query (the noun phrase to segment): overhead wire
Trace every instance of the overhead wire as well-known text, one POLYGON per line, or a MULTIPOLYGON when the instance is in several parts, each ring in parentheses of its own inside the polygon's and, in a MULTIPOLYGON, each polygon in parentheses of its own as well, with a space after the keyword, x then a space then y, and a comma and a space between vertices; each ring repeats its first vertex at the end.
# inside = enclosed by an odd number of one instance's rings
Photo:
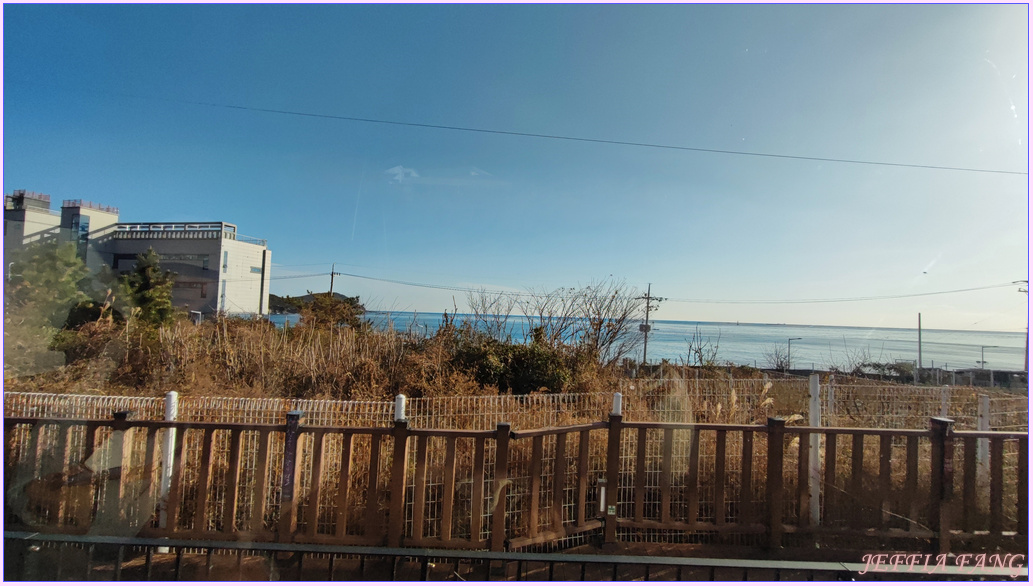
POLYGON ((393 120, 299 111, 214 102, 121 94, 140 99, 150 99, 219 108, 303 117, 421 128, 566 141, 685 151, 718 154, 863 165, 867 165, 980 173, 1029 176, 1027 171, 936 165, 828 157, 811 156, 700 147, 609 139, 593 138, 556 134, 523 132, 507 130, 393 120))
MULTIPOLYGON (((745 300, 715 299, 665 298, 669 302, 707 304, 804 304, 857 302, 924 297, 987 290, 1014 286, 1016 282, 957 289, 917 293, 831 298, 801 299, 767 299, 745 300)), ((460 292, 526 297, 536 295, 530 292, 506 291, 454 286, 440 285, 374 277, 350 273, 334 272, 335 275, 423 288, 460 292)), ((297 278, 321 276, 329 276, 330 273, 320 273, 313 275, 294 275, 279 278, 297 278)))

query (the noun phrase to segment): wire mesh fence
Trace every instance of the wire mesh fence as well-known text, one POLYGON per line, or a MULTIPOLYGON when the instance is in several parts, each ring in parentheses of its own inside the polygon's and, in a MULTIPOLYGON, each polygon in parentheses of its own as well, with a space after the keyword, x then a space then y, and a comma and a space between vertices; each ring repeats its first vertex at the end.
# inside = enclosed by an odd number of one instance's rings
MULTIPOLYGON (((771 416, 807 421, 809 409, 809 382, 804 379, 738 379, 721 377, 693 379, 628 379, 617 386, 624 398, 625 412, 633 420, 684 423, 762 423, 771 416)), ((852 382, 848 384, 821 384, 821 424, 832 426, 891 428, 926 428, 929 417, 939 416, 953 418, 957 429, 977 429, 979 396, 990 397, 990 429, 1028 430, 1028 398, 990 389, 973 387, 936 387, 852 382)), ((413 428, 491 430, 500 422, 509 422, 515 430, 553 427, 603 420, 609 412, 613 395, 604 393, 434 397, 409 399, 407 414, 413 428)), ((350 401, 194 396, 178 396, 176 421, 229 423, 280 424, 289 411, 304 412, 304 425, 389 427, 394 419, 392 401, 350 401)), ((91 395, 58 395, 42 393, 4 393, 4 416, 103 420, 116 411, 132 411, 131 420, 162 420, 165 416, 165 398, 91 395)))

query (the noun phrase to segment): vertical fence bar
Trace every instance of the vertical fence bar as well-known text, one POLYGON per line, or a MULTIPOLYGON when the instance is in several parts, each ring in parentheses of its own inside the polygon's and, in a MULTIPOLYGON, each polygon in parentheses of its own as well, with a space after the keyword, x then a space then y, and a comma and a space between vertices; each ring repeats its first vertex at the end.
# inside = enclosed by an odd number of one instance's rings
MULTIPOLYGON (((989 438, 980 438, 977 442, 976 455, 978 470, 977 478, 982 479, 985 487, 985 481, 990 477, 989 456, 989 438)), ((991 431, 990 410, 990 398, 987 394, 978 396, 977 413, 977 431, 991 431)))
MULTIPOLYGON (((809 495, 809 520, 811 525, 820 525, 820 497, 821 475, 821 435, 816 433, 810 433, 806 439, 809 444, 808 457, 808 470, 807 483, 809 495)), ((821 427, 820 378, 818 374, 812 374, 809 379, 809 393, 808 424, 812 427, 821 427)), ((828 391, 831 395, 831 379, 828 391)), ((802 436, 801 443, 805 440, 802 436)))
POLYGON ((201 457, 200 475, 198 482, 197 504, 194 512, 193 533, 202 533, 207 530, 206 521, 206 516, 208 505, 209 482, 211 474, 213 450, 213 440, 214 432, 212 428, 204 429, 201 457))
POLYGON ((392 435, 394 440, 390 484, 390 506, 388 510, 388 547, 401 547, 404 531, 405 509, 405 496, 407 461, 408 420, 400 420, 396 419, 392 435))
POLYGON ((673 472, 672 460, 673 454, 673 429, 668 428, 663 430, 662 456, 662 460, 660 472, 660 486, 661 498, 660 521, 665 524, 670 522, 671 513, 670 509, 671 505, 671 479, 673 472))
POLYGON ((772 549, 780 548, 783 530, 782 523, 782 512, 784 488, 783 468, 784 460, 784 447, 783 443, 785 426, 785 421, 778 418, 768 418, 767 443, 766 494, 768 503, 767 519, 768 547, 772 549))
POLYGON ((824 497, 822 504, 823 511, 821 517, 824 525, 831 526, 835 519, 835 505, 837 500, 836 489, 837 443, 837 433, 826 433, 824 461, 825 459, 824 482, 825 486, 824 497))
POLYGON ((300 434, 299 428, 302 411, 289 411, 286 416, 284 439, 283 466, 280 485, 281 486, 280 515, 278 529, 278 541, 290 541, 297 528, 297 511, 295 493, 298 485, 297 468, 297 447, 300 434))
POLYGON ((963 442, 963 492, 962 499, 964 504, 962 518, 962 531, 971 532, 975 530, 975 521, 979 512, 979 506, 976 488, 976 477, 977 445, 979 438, 966 437, 963 442))
POLYGON ((1028 485, 1029 478, 1028 465, 1028 437, 1018 439, 1017 485, 1017 535, 1020 537, 1028 537, 1028 523, 1029 519, 1028 510, 1028 502, 1029 498, 1028 485))
POLYGON ((313 433, 313 447, 310 486, 306 511, 306 534, 314 537, 317 533, 319 514, 319 504, 321 499, 322 485, 323 452, 324 432, 313 433))
POLYGON ((440 535, 443 541, 449 541, 452 537, 453 515, 455 496, 456 462, 456 437, 450 435, 446 440, 446 449, 443 476, 443 497, 440 535))
MULTIPOLYGON (((503 551, 507 540, 506 529, 506 505, 509 489, 508 471, 509 445, 512 426, 508 423, 498 423, 496 430, 496 463, 494 479, 495 485, 495 491, 493 497, 493 505, 490 547, 491 551, 503 551)), ((556 481, 562 483, 562 478, 556 481)))
POLYGON ((421 540, 423 536, 424 511, 426 504, 426 486, 427 466, 428 436, 420 435, 417 439, 413 501, 413 518, 412 536, 414 540, 421 540))
POLYGON ((562 508, 564 500, 564 492, 567 466, 566 445, 567 433, 561 433, 556 434, 555 449, 555 456, 553 462, 553 487, 550 511, 551 529, 558 532, 562 530, 563 524, 563 513, 562 508))
POLYGON ((271 439, 270 431, 263 430, 259 432, 258 443, 258 452, 256 458, 256 465, 254 491, 254 499, 252 504, 250 530, 254 534, 265 533, 265 513, 267 501, 268 489, 270 479, 268 472, 269 446, 271 439))
POLYGON ((634 521, 641 522, 644 516, 645 493, 646 479, 646 457, 647 435, 648 430, 644 427, 640 427, 637 434, 635 472, 633 477, 634 479, 634 521))
POLYGON ((989 529, 991 534, 998 535, 1003 531, 1003 473, 1004 469, 1003 452, 1003 438, 992 438, 990 442, 990 520, 989 529))
POLYGON ((690 437, 689 458, 685 489, 687 493, 685 498, 687 511, 687 523, 691 526, 697 523, 699 512, 699 464, 700 442, 700 432, 699 428, 694 426, 691 431, 690 437))
POLYGON ((754 521, 753 506, 753 478, 752 474, 753 462, 753 431, 743 431, 743 441, 741 459, 741 469, 740 506, 740 524, 749 524, 754 521))
POLYGON ((931 418, 932 438, 930 488, 930 520, 933 530, 937 532, 938 549, 940 553, 947 554, 950 550, 950 506, 953 494, 953 421, 943 418, 931 418))
POLYGON ((541 499, 541 484, 542 462, 544 452, 542 436, 536 436, 532 438, 532 451, 530 467, 530 502, 528 535, 532 538, 537 537, 538 533, 539 515, 539 511, 541 499))
POLYGON ((864 434, 855 433, 852 437, 851 456, 851 473, 850 498, 852 505, 851 526, 857 529, 861 528, 865 525, 864 512, 863 468, 864 448, 864 434))
POLYGON ((471 517, 471 539, 476 542, 480 541, 483 524, 485 476, 484 472, 485 458, 485 437, 476 437, 475 442, 474 457, 472 478, 471 517))
POLYGON ((726 450, 726 442, 727 430, 718 430, 716 433, 715 460, 715 473, 714 478, 715 496, 714 500, 715 506, 714 516, 716 525, 724 525, 726 521, 726 493, 725 491, 727 483, 726 472, 726 461, 727 457, 726 450))
POLYGON ((616 543, 617 508, 620 474, 620 439, 622 428, 622 418, 620 406, 620 393, 615 394, 614 410, 609 417, 608 428, 606 472, 606 488, 604 539, 604 543, 616 543))
MULTIPOLYGON (((170 483, 167 511, 168 517, 167 533, 174 533, 178 525, 178 516, 182 495, 182 487, 184 464, 184 455, 186 430, 177 430, 174 436, 175 440, 172 475, 170 483)), ((96 432, 95 427, 92 434, 88 433, 88 438, 92 438, 96 432)), ((86 445, 92 445, 92 441, 86 445)))
POLYGON ((879 473, 879 514, 878 525, 881 530, 886 530, 890 519, 890 498, 892 482, 891 478, 892 472, 892 443, 893 437, 889 435, 881 435, 880 440, 879 473))
POLYGON ((370 434, 370 452, 367 483, 365 521, 364 535, 370 536, 375 533, 383 535, 383 519, 380 512, 379 502, 380 496, 379 492, 380 464, 380 455, 383 436, 379 434, 370 434))
POLYGON ((346 433, 342 436, 341 459, 338 481, 338 489, 336 507, 336 520, 335 533, 338 538, 346 535, 348 522, 351 469, 353 438, 352 433, 346 433))
POLYGON ((906 442, 906 464, 905 487, 904 496, 907 504, 908 530, 913 531, 920 526, 917 520, 918 516, 918 504, 916 499, 909 496, 917 494, 918 468, 918 459, 919 455, 918 446, 918 442, 919 438, 915 436, 908 436, 906 442))
POLYGON ((230 447, 226 484, 226 502, 224 512, 222 532, 236 533, 236 521, 239 499, 240 466, 242 430, 231 430, 230 447))
POLYGON ((811 526, 810 513, 809 459, 810 445, 809 434, 804 435, 800 434, 798 442, 797 479, 798 524, 802 527, 811 526))
POLYGON ((589 475, 589 454, 590 430, 582 430, 579 436, 579 451, 577 471, 578 477, 578 483, 577 506, 575 522, 578 527, 583 526, 586 519, 586 513, 589 475))

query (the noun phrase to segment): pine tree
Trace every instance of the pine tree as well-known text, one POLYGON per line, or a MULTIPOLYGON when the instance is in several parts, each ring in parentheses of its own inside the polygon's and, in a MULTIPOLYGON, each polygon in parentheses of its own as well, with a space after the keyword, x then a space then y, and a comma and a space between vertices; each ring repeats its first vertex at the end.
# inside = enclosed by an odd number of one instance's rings
POLYGON ((137 256, 136 264, 132 271, 121 278, 122 295, 132 308, 136 309, 138 318, 143 322, 155 325, 168 325, 174 317, 174 310, 172 302, 172 289, 176 273, 161 270, 159 258, 151 247, 146 252, 137 256))

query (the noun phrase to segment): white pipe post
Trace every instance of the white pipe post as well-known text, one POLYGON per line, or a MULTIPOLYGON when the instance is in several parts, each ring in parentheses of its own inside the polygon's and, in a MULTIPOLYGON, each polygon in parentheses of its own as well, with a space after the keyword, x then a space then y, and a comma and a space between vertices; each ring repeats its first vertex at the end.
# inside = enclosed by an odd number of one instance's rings
MULTIPOLYGON (((976 454, 977 464, 977 478, 985 479, 989 478, 990 473, 989 464, 989 440, 986 438, 981 438, 977 440, 976 454)), ((977 430, 982 432, 991 430, 990 421, 990 398, 987 394, 978 396, 977 419, 977 430)))
POLYGON ((406 420, 406 397, 402 394, 398 394, 395 398, 394 421, 398 422, 406 420))
MULTIPOLYGON (((820 523, 820 504, 821 458, 821 439, 820 434, 811 433, 809 437, 808 468, 808 481, 810 524, 817 527, 820 523)), ((818 374, 812 374, 809 381, 810 393, 808 416, 810 427, 821 427, 820 394, 820 380, 818 374)))
POLYGON ((948 416, 950 401, 950 387, 946 385, 942 387, 941 394, 941 402, 940 417, 947 418, 948 416))
MULTIPOLYGON (((176 435, 176 428, 166 428, 164 450, 160 479, 160 507, 159 526, 166 529, 168 525, 167 511, 168 507, 168 497, 170 492, 174 463, 176 435)), ((178 415, 178 392, 169 390, 165 397, 165 422, 176 422, 178 415)), ((159 548, 164 550, 163 554, 168 552, 168 548, 159 548)))
POLYGON ((613 405, 611 415, 618 416, 622 416, 622 394, 619 392, 615 392, 613 399, 613 405))

